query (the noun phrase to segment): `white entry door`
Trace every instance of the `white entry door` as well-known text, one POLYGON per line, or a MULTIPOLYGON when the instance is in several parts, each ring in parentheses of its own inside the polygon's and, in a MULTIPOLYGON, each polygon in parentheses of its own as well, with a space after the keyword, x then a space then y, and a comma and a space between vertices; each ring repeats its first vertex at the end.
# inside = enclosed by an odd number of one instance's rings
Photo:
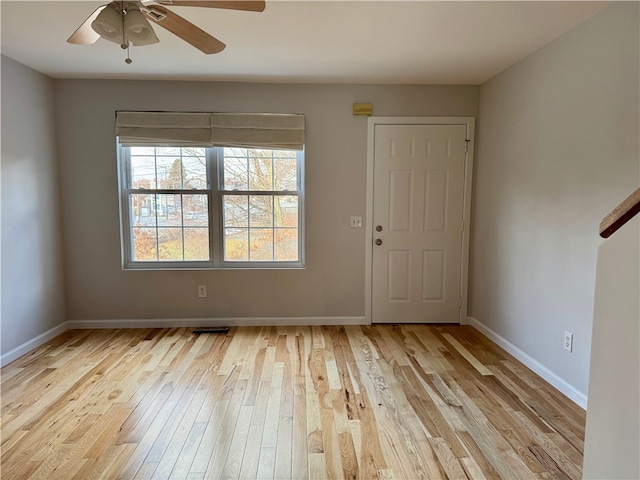
POLYGON ((372 283, 372 323, 459 323, 462 300, 461 286, 467 125, 375 125, 374 137, 372 283))

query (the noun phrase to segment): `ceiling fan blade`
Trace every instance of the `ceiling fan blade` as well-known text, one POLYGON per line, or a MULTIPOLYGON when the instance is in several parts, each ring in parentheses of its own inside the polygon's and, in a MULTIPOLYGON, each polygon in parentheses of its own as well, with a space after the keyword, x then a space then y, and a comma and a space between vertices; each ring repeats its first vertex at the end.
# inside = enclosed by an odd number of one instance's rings
POLYGON ((67 40, 67 43, 83 45, 95 43, 101 36, 91 28, 91 24, 102 10, 108 6, 104 5, 97 8, 85 21, 67 40))
POLYGON ((206 54, 213 54, 221 52, 225 48, 225 44, 182 17, 158 5, 154 5, 150 7, 140 9, 148 19, 154 23, 164 28, 206 54))
POLYGON ((192 0, 155 0, 157 3, 172 6, 190 6, 210 8, 216 8, 237 10, 261 12, 265 10, 265 1, 259 0, 226 0, 222 1, 192 0))

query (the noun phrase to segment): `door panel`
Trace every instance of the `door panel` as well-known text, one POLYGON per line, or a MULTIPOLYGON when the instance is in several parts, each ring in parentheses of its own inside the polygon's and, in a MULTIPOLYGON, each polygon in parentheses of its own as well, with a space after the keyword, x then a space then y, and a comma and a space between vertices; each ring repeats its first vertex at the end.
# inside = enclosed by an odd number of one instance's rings
POLYGON ((390 184, 389 191, 389 221, 388 219, 389 230, 393 232, 398 232, 402 231, 406 232, 411 231, 411 226, 412 220, 411 216, 413 193, 413 172, 400 170, 400 171, 391 170, 389 173, 390 184))
POLYGON ((425 231, 446 231, 447 210, 448 196, 448 171, 431 171, 427 170, 425 173, 426 177, 425 182, 424 209, 425 213, 424 224, 425 231))
POLYGON ((411 280, 410 276, 411 268, 411 256, 409 251, 405 250, 403 251, 395 250, 388 252, 388 279, 387 283, 388 289, 388 301, 393 302, 405 302, 410 300, 411 280))
POLYGON ((446 253, 443 249, 438 251, 432 250, 424 250, 422 257, 423 261, 422 268, 422 301, 444 301, 444 296, 446 281, 445 271, 446 261, 446 253))
POLYGON ((374 167, 373 224, 382 228, 380 232, 374 231, 374 240, 382 242, 373 246, 372 284, 372 322, 377 323, 459 323, 464 186, 466 125, 376 125, 374 135, 374 167))

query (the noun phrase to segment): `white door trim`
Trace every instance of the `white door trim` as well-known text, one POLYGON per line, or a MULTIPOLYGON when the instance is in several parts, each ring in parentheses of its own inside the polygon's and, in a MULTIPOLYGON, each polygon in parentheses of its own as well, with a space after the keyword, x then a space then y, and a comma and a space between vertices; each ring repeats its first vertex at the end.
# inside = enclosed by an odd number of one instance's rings
POLYGON ((365 322, 371 325, 372 317, 372 274, 373 248, 373 197, 374 175, 374 134, 376 125, 465 125, 467 129, 468 149, 465 163, 464 186, 463 237, 462 248, 461 281, 460 291, 462 298, 462 305, 460 311, 460 324, 467 324, 469 249, 471 204, 475 130, 475 117, 369 117, 368 122, 367 152, 366 195, 365 240, 365 322))

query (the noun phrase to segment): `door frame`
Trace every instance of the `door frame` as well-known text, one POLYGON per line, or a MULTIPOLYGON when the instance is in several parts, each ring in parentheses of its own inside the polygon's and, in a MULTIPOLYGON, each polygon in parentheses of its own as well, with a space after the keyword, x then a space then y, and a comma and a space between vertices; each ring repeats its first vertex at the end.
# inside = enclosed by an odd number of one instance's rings
POLYGON ((373 238, 373 222, 375 131, 376 125, 465 125, 467 130, 468 149, 466 153, 464 175, 463 221, 461 265, 461 278, 460 292, 462 301, 459 320, 459 324, 467 324, 468 290, 468 276, 469 260, 471 203, 475 136, 475 117, 368 117, 367 150, 366 197, 365 232, 365 323, 372 324, 372 308, 373 238))

